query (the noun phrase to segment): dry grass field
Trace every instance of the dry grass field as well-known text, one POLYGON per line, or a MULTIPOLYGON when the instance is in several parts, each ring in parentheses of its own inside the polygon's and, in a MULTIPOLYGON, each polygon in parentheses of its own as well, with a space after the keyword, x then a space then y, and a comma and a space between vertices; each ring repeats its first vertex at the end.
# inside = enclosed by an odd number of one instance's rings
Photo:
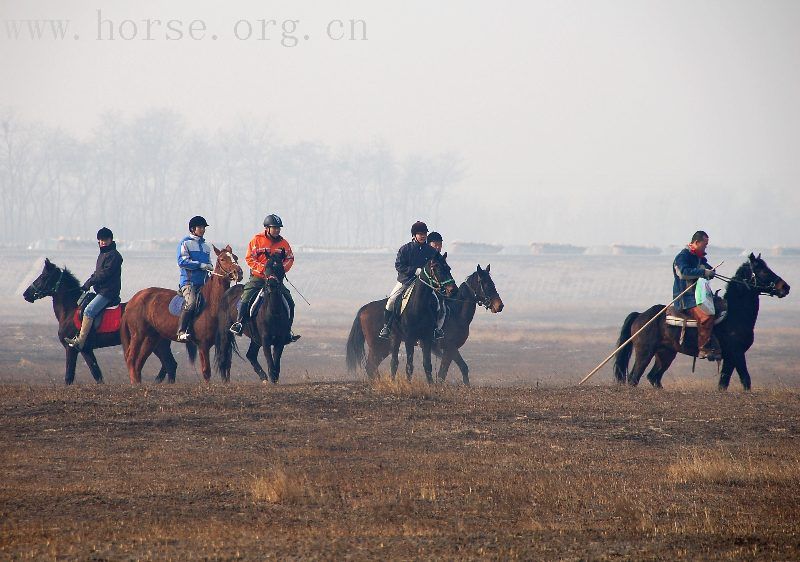
POLYGON ((430 386, 384 381, 373 382, 302 383, 268 387, 250 383, 223 385, 179 384, 171 387, 0 385, 0 559, 248 559, 285 558, 476 559, 798 559, 800 555, 800 446, 800 395, 795 389, 721 393, 689 388, 661 392, 613 387, 563 388, 430 386))

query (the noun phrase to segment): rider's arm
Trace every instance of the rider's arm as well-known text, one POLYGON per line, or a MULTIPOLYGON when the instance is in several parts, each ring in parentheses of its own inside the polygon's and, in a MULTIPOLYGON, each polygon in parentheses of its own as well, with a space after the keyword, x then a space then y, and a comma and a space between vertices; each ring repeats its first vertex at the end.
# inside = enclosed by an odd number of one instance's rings
POLYGON ((258 247, 258 238, 253 238, 248 246, 245 258, 246 261, 251 270, 262 275, 264 274, 265 264, 259 261, 257 253, 258 247))
POLYGON ((182 241, 178 249, 177 262, 179 267, 188 270, 195 270, 201 268, 201 263, 191 258, 186 242, 187 241, 182 241))
POLYGON ((114 251, 109 258, 103 262, 103 266, 99 269, 97 269, 90 279, 93 285, 99 282, 105 281, 120 274, 120 269, 122 261, 121 256, 114 251))
POLYGON ((408 261, 408 257, 406 252, 404 252, 407 246, 402 246, 398 251, 395 264, 396 271, 400 274, 409 277, 413 277, 415 274, 415 268, 412 268, 408 261))
POLYGON ((681 252, 676 258, 674 265, 676 273, 681 279, 692 280, 705 276, 705 270, 709 268, 701 266, 695 267, 690 262, 689 254, 681 252))
POLYGON ((284 271, 286 274, 290 270, 294 263, 294 256, 291 247, 288 242, 284 238, 283 242, 283 246, 286 251, 286 257, 284 258, 283 265, 284 271))

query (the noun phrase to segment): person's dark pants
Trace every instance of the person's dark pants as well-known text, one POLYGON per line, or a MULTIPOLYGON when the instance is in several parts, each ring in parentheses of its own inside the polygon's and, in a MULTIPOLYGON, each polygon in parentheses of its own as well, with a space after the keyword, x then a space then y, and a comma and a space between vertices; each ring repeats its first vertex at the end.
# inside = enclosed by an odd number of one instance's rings
MULTIPOLYGON (((251 305, 261 289, 265 287, 266 283, 266 279, 256 276, 251 276, 245 285, 242 294, 238 317, 237 321, 243 323, 249 319, 250 309, 251 305)), ((282 295, 286 298, 289 306, 289 310, 290 330, 294 317, 295 303, 289 290, 285 285, 281 284, 279 287, 282 295)))

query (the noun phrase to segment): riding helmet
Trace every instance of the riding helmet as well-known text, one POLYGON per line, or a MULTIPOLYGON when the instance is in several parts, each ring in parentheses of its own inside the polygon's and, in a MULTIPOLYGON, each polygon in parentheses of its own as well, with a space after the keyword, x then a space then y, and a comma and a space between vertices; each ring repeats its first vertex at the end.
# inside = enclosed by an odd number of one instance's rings
POLYGON ((417 221, 412 225, 411 230, 412 237, 418 233, 428 233, 428 228, 425 223, 421 221, 417 221))
POLYGON ((189 224, 189 229, 190 233, 195 227, 204 227, 211 226, 207 222, 205 218, 201 216, 195 216, 190 219, 189 224))
POLYGON ((113 233, 110 229, 106 227, 103 227, 98 230, 97 235, 97 240, 102 240, 113 239, 113 233))
POLYGON ((271 227, 278 227, 282 228, 283 224, 281 219, 278 215, 274 214, 270 214, 265 217, 263 224, 265 228, 271 227))

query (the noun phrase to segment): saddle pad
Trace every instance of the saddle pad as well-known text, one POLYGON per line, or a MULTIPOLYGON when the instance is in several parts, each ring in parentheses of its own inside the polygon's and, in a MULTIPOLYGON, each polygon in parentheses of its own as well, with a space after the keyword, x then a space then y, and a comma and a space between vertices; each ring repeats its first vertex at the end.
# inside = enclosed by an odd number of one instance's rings
MULTIPOLYGON (((690 328, 697 328, 697 321, 693 319, 685 319, 680 317, 667 314, 666 317, 666 321, 667 325, 690 328)), ((727 316, 727 310, 722 312, 719 316, 715 318, 714 324, 716 325, 724 321, 727 316)))
MULTIPOLYGON (((118 305, 116 306, 107 308, 103 310, 99 317, 95 318, 94 325, 95 333, 109 333, 118 332, 120 327, 120 322, 122 314, 122 307, 118 305)), ((81 324, 81 312, 76 308, 73 320, 76 328, 80 330, 81 324)))
MULTIPOLYGON (((180 316, 181 311, 184 303, 184 299, 180 293, 174 296, 171 300, 168 307, 170 314, 177 317, 180 316)), ((198 299, 196 307, 195 315, 199 315, 203 308, 204 304, 204 300, 202 294, 198 292, 198 299)))
POLYGON ((413 293, 415 285, 416 284, 412 283, 403 292, 401 301, 400 306, 400 314, 402 314, 413 293))

